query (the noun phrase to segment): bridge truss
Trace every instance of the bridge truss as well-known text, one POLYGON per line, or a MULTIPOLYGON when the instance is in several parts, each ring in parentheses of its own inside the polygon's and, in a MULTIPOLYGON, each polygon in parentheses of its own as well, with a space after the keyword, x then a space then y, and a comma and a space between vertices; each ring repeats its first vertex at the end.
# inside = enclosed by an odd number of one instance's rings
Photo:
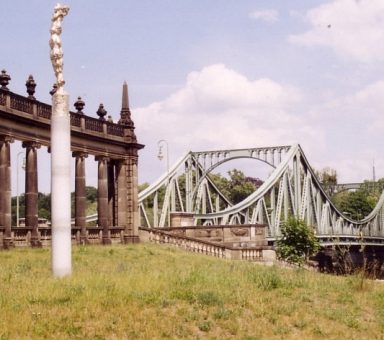
POLYGON ((373 244, 382 243, 384 236, 384 194, 382 194, 376 206, 370 214, 360 221, 354 221, 337 209, 325 192, 306 158, 300 145, 294 145, 233 150, 210 151, 200 152, 190 152, 175 163, 168 172, 139 194, 139 203, 142 226, 161 228, 169 226, 172 213, 179 212, 193 214, 193 225, 224 225, 258 223, 265 224, 268 228, 268 237, 274 239, 279 236, 282 223, 290 216, 294 216, 304 220, 313 227, 316 234, 324 243, 332 244, 337 238, 344 242, 364 238, 373 244), (253 193, 240 203, 234 205, 221 193, 212 180, 209 175, 217 167, 222 164, 240 158, 249 158, 265 162, 274 169, 265 182, 253 193))

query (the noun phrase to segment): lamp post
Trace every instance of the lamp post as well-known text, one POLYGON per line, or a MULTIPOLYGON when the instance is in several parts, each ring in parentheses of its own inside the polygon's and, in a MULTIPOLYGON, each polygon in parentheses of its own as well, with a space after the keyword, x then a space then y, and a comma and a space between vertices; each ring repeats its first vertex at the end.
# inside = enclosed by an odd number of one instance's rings
MULTIPOLYGON (((16 186, 16 226, 19 227, 19 157, 25 153, 23 152, 22 151, 17 154, 17 164, 16 181, 17 181, 16 186)), ((22 169, 25 170, 25 158, 23 158, 22 169)))
MULTIPOLYGON (((167 140, 163 139, 162 139, 158 141, 158 154, 157 156, 160 161, 164 158, 163 149, 164 144, 166 147, 166 152, 167 170, 167 185, 171 184, 170 183, 169 172, 169 148, 167 140)), ((170 228, 170 202, 168 202, 168 225, 170 228)))
POLYGON ((158 141, 158 155, 157 157, 161 162, 164 157, 162 149, 164 145, 166 146, 166 150, 167 168, 167 175, 169 175, 169 149, 167 140, 165 140, 163 139, 158 141))

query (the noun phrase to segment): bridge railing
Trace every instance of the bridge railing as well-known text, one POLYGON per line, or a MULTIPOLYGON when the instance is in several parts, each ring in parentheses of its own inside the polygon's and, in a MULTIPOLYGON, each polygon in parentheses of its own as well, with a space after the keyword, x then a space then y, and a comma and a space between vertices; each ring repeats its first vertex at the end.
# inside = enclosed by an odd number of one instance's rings
POLYGON ((346 246, 379 246, 384 247, 384 237, 371 236, 351 235, 343 235, 321 235, 317 237, 322 247, 333 246, 337 246, 341 245, 346 246))

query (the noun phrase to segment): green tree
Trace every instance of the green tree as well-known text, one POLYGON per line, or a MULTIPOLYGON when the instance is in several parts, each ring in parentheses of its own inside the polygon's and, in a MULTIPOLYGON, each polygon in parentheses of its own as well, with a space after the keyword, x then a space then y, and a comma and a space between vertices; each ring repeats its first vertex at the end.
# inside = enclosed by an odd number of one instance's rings
POLYGON ((240 202, 254 192, 257 188, 256 183, 262 182, 258 179, 255 179, 250 177, 246 177, 242 171, 235 169, 228 171, 229 178, 228 179, 224 177, 219 174, 211 174, 209 175, 212 180, 224 196, 228 198, 231 202, 235 204, 240 202))
POLYGON ((247 179, 242 171, 235 169, 228 172, 230 177, 229 186, 230 193, 230 198, 232 202, 236 203, 240 202, 253 193, 257 189, 254 183, 247 179))
POLYGON ((220 173, 210 173, 208 176, 216 186, 221 193, 228 199, 231 200, 230 197, 230 189, 229 180, 221 175, 220 173))
MULTIPOLYGON (((24 218, 25 216, 25 195, 24 193, 20 195, 19 196, 19 218, 24 218)), ((17 199, 15 195, 12 199, 11 203, 12 205, 12 225, 17 225, 16 221, 17 211, 16 213, 17 205, 17 199)))
POLYGON ((38 195, 38 217, 42 218, 46 218, 48 220, 52 219, 51 218, 51 194, 46 194, 39 192, 38 195))
MULTIPOLYGON (((39 192, 38 195, 38 217, 42 218, 46 218, 47 220, 51 220, 51 193, 47 194, 39 192)), ((91 186, 87 186, 86 188, 87 210, 87 214, 91 214, 96 212, 97 200, 97 189, 91 186)), ((19 208, 20 218, 25 218, 25 195, 24 193, 19 196, 19 208)), ((12 197, 12 225, 16 225, 16 205, 16 197, 12 197)), ((71 214, 74 218, 75 208, 75 196, 73 191, 71 194, 71 214)))
POLYGON ((341 193, 335 197, 334 201, 336 205, 342 212, 347 214, 351 219, 359 220, 363 218, 369 214, 373 209, 376 203, 376 201, 368 196, 364 191, 359 189, 355 191, 349 192, 345 192, 341 193))
POLYGON ((96 202, 97 198, 97 188, 96 188, 92 186, 86 186, 86 198, 88 202, 92 203, 96 202))
POLYGON ((366 180, 361 184, 360 188, 355 191, 344 191, 337 194, 332 197, 333 203, 343 212, 353 219, 358 220, 362 219, 366 216, 373 210, 379 199, 384 188, 384 177, 375 182, 366 180))
POLYGON ((367 196, 367 200, 372 207, 374 207, 377 203, 384 189, 384 178, 382 178, 376 181, 365 180, 362 184, 359 189, 359 191, 361 191, 367 196))
POLYGON ((323 188, 330 197, 334 195, 337 183, 338 183, 337 178, 337 174, 336 170, 329 167, 326 167, 319 171, 315 170, 315 174, 321 183, 323 187, 323 188))
POLYGON ((150 186, 151 185, 147 182, 142 183, 144 184, 140 184, 138 188, 138 192, 140 192, 144 190, 150 186))
POLYGON ((319 243, 314 234, 313 229, 308 226, 304 221, 290 216, 282 226, 281 231, 282 236, 277 241, 277 247, 276 251, 278 258, 288 261, 288 262, 301 265, 307 260, 309 256, 316 253, 320 248, 319 243))

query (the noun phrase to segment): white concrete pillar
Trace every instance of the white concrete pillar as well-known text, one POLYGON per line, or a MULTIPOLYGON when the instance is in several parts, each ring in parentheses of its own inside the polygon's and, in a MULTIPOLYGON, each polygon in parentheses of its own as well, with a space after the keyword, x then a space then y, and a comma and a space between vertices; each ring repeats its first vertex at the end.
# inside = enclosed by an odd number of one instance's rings
POLYGON ((71 273, 72 262, 71 257, 71 196, 70 189, 71 185, 70 180, 71 157, 70 144, 70 133, 69 96, 61 88, 53 95, 52 104, 51 129, 51 204, 52 226, 52 268, 54 276, 60 277, 72 274, 71 273))

